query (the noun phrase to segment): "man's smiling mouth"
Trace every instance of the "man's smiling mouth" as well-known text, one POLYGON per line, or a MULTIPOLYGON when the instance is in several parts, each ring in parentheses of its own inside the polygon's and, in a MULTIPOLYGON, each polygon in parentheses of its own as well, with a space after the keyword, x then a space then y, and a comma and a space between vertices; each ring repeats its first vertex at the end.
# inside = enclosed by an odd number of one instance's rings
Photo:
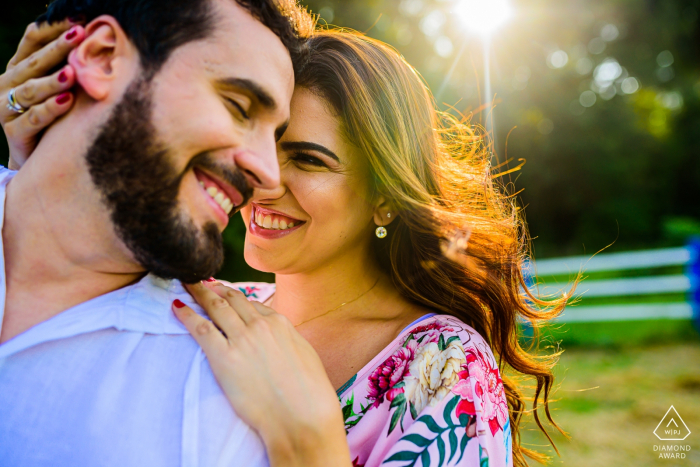
POLYGON ((199 184, 207 195, 228 215, 231 213, 236 206, 236 204, 222 186, 217 183, 210 175, 201 171, 195 169, 195 175, 199 184))
POLYGON ((205 191, 228 215, 233 209, 233 204, 229 198, 221 191, 218 190, 214 185, 206 186, 205 182, 200 180, 199 183, 205 190, 205 191))

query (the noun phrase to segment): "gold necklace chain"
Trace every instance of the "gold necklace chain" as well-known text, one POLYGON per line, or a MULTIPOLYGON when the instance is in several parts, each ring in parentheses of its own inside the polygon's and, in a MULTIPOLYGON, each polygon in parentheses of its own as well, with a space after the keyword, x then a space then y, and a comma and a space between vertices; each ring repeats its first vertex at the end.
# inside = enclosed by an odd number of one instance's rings
MULTIPOLYGON (((295 328, 301 325, 326 315, 341 308, 358 300, 371 291, 379 282, 379 277, 375 282, 369 289, 353 299, 347 302, 345 302, 332 309, 329 310, 321 314, 306 320, 294 325, 295 328)), ((264 303, 270 303, 275 294, 273 293, 264 303)))

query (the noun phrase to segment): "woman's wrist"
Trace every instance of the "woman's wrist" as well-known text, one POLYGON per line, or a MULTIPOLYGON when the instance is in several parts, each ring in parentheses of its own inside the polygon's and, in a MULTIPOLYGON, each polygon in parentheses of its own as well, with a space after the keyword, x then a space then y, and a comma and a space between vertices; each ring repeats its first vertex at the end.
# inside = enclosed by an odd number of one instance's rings
POLYGON ((260 432, 266 447, 271 467, 304 467, 351 466, 350 454, 344 429, 335 426, 324 430, 321 425, 301 427, 297 426, 289 430, 278 423, 260 432))

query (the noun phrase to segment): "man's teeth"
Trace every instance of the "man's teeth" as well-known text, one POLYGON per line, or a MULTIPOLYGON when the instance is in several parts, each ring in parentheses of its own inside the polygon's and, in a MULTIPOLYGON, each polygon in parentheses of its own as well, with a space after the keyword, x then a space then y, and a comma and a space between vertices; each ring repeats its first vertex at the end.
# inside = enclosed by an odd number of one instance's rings
POLYGON ((254 221, 257 225, 266 229, 277 230, 285 230, 291 228, 295 226, 295 222, 288 222, 284 219, 280 217, 272 215, 265 215, 261 213, 256 212, 255 214, 254 221))
MULTIPOLYGON (((207 194, 229 215, 233 208, 233 204, 231 201, 224 193, 220 191, 214 186, 210 186, 205 190, 207 194)), ((205 187, 205 182, 199 181, 200 186, 205 187)))

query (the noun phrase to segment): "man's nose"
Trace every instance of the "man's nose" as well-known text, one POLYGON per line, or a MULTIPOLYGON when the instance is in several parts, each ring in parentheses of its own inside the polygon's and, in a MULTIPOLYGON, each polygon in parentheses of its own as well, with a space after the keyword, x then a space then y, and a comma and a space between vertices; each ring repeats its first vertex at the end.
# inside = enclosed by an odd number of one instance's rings
POLYGON ((273 189, 279 186, 280 182, 280 171, 275 146, 273 145, 271 149, 266 149, 255 151, 242 151, 237 153, 234 157, 234 162, 245 176, 252 187, 260 189, 273 189))
POLYGON ((277 200, 281 198, 286 194, 287 190, 286 184, 283 178, 278 186, 272 189, 264 189, 256 190, 254 195, 253 200, 257 202, 268 202, 277 200))

